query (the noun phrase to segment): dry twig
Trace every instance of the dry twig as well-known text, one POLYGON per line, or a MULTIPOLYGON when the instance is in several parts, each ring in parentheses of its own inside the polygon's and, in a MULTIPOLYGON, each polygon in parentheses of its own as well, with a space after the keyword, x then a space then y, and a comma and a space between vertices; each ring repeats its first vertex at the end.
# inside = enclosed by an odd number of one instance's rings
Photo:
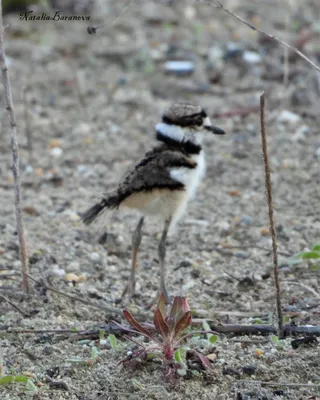
POLYGON ((10 118, 10 139, 12 151, 13 163, 13 172, 15 184, 15 204, 17 228, 20 250, 20 258, 22 267, 23 277, 22 283, 24 291, 28 292, 29 290, 27 275, 29 270, 29 263, 28 259, 27 248, 24 231, 21 208, 21 190, 19 164, 19 152, 17 140, 17 127, 13 105, 10 81, 9 78, 4 46, 4 31, 2 17, 2 1, 0 0, 0 64, 2 72, 2 78, 7 106, 10 118))
POLYGON ((286 283, 290 285, 294 285, 299 286, 307 290, 313 294, 316 298, 320 299, 320 295, 315 289, 311 288, 311 287, 299 282, 289 281, 284 281, 284 283, 286 283))
POLYGON ((240 383, 257 384, 263 386, 270 386, 275 387, 277 386, 294 387, 292 388, 296 387, 319 388, 320 386, 320 384, 316 384, 304 383, 306 384, 300 383, 290 383, 282 382, 284 383, 278 382, 268 382, 252 380, 237 380, 236 383, 240 383))
POLYGON ((267 195, 268 210, 270 227, 270 231, 272 239, 273 258, 274 270, 274 276, 276 292, 276 299, 278 319, 279 335, 280 339, 284 338, 283 325, 283 319, 281 301, 281 296, 279 278, 278 256, 277 249, 277 242, 275 226, 274 221, 273 211, 272 188, 270 174, 270 170, 268 156, 265 125, 264 108, 265 102, 264 91, 260 97, 260 120, 261 126, 262 148, 264 161, 265 171, 265 180, 267 195))
POLYGON ((1 294, 0 293, 0 298, 1 298, 7 302, 9 304, 17 311, 21 314, 24 316, 22 317, 29 317, 29 314, 26 313, 15 304, 9 299, 3 295, 1 294))
POLYGON ((268 33, 259 29, 254 25, 233 12, 226 8, 223 3, 219 0, 215 1, 219 4, 215 5, 209 1, 203 0, 196 0, 196 2, 203 3, 210 5, 218 9, 222 9, 227 13, 241 22, 247 26, 251 29, 258 32, 263 35, 266 36, 271 39, 276 41, 290 50, 291 50, 307 62, 314 68, 319 71, 320 71, 320 66, 317 65, 297 48, 290 45, 281 39, 274 35, 268 33))

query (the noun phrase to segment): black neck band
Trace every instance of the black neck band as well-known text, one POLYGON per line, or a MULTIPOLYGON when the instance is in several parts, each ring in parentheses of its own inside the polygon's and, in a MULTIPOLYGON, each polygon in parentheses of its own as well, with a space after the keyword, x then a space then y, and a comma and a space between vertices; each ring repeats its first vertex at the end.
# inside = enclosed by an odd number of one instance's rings
POLYGON ((160 131, 156 131, 156 139, 164 143, 170 147, 174 147, 175 148, 184 150, 186 153, 191 154, 198 154, 200 153, 202 149, 201 145, 195 143, 189 140, 185 141, 184 140, 180 142, 166 135, 165 135, 160 131))

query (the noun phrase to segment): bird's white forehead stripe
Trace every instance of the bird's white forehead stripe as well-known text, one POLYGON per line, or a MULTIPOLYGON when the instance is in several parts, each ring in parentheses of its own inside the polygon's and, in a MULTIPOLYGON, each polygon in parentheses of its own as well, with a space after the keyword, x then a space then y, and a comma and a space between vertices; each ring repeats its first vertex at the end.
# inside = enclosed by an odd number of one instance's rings
POLYGON ((156 131, 161 133, 161 134, 166 136, 176 141, 183 141, 184 137, 184 132, 182 128, 178 126, 174 125, 170 125, 165 123, 158 123, 155 128, 156 128, 156 131))
POLYGON ((203 122, 203 125, 206 126, 212 126, 212 125, 211 121, 209 117, 206 117, 203 122))

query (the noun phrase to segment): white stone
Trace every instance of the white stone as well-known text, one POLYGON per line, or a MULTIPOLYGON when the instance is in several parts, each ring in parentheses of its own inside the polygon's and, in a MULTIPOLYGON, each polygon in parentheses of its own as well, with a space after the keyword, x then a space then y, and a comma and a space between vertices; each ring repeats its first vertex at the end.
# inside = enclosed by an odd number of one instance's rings
POLYGON ((59 147, 55 147, 51 149, 50 152, 51 156, 56 157, 54 158, 58 158, 62 156, 63 152, 63 150, 59 147))
POLYGON ((250 64, 257 64, 262 62, 262 58, 260 54, 252 51, 245 51, 242 56, 244 61, 250 64))
POLYGON ((90 253, 89 256, 90 260, 96 262, 100 261, 101 258, 99 254, 100 253, 94 252, 90 253))
POLYGON ((296 125, 300 120, 301 119, 299 115, 292 112, 288 110, 284 110, 279 114, 278 118, 278 122, 291 125, 296 125))

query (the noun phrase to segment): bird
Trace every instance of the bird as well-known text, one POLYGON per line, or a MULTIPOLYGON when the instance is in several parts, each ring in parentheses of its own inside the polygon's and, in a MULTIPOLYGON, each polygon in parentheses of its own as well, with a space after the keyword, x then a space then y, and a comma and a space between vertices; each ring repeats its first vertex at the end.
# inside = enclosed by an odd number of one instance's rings
POLYGON ((135 294, 137 256, 142 236, 141 230, 146 217, 154 216, 160 218, 163 223, 162 235, 158 245, 158 253, 160 268, 160 291, 164 294, 166 301, 170 302, 165 282, 165 267, 166 241, 168 233, 182 217, 189 201, 195 194, 198 186, 205 174, 205 159, 202 141, 205 136, 211 133, 220 135, 225 134, 224 130, 213 125, 205 110, 201 106, 183 103, 173 104, 164 111, 161 122, 157 123, 155 127, 156 141, 161 142, 145 153, 144 157, 128 170, 119 182, 116 188, 103 195, 95 204, 82 214, 82 221, 87 225, 99 220, 106 211, 113 209, 123 210, 128 209, 133 209, 140 212, 140 218, 132 236, 131 271, 128 282, 122 294, 122 300, 128 292, 130 300, 135 294))

